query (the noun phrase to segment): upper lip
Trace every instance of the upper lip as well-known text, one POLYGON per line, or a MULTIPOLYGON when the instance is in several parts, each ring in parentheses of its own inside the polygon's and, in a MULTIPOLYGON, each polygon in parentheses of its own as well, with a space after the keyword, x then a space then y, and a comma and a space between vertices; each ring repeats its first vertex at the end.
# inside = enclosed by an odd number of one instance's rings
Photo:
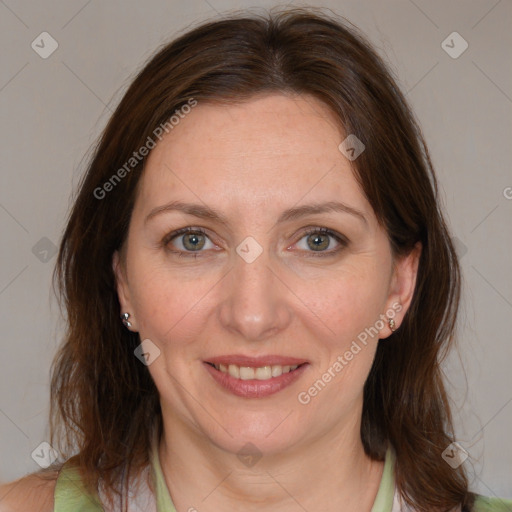
POLYGON ((253 368, 277 365, 283 366, 290 365, 288 366, 300 365, 307 362, 303 359, 285 356, 276 355, 248 356, 237 354, 230 355, 225 355, 208 358, 205 362, 212 363, 217 365, 222 364, 227 366, 230 364, 246 367, 255 367, 253 368))

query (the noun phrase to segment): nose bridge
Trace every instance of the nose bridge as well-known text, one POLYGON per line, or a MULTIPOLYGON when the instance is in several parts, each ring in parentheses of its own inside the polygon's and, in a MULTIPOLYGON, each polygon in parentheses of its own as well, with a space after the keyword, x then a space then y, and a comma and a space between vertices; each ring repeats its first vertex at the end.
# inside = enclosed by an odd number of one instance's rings
POLYGON ((286 288, 275 275, 268 249, 265 249, 249 236, 237 248, 230 278, 226 284, 224 299, 221 305, 220 312, 221 322, 225 328, 236 332, 237 336, 249 340, 261 340, 276 333, 287 325, 290 320, 290 311, 286 302, 286 288))

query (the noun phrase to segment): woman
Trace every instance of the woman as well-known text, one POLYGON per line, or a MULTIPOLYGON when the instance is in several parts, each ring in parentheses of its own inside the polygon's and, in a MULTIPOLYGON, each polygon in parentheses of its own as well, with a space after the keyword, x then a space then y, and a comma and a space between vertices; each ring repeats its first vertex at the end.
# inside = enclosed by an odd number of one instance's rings
POLYGON ((263 17, 240 17, 203 24, 164 47, 137 76, 110 120, 82 183, 62 240, 56 275, 66 305, 69 330, 52 368, 51 444, 58 447, 63 460, 41 473, 43 485, 36 488, 33 475, 10 489, 9 503, 27 505, 26 490, 32 491, 31 510, 258 511, 511 511, 512 502, 471 494, 460 448, 454 441, 451 415, 439 363, 452 344, 460 294, 460 269, 437 198, 437 183, 420 129, 388 70, 364 38, 344 22, 307 10, 293 10, 263 17))

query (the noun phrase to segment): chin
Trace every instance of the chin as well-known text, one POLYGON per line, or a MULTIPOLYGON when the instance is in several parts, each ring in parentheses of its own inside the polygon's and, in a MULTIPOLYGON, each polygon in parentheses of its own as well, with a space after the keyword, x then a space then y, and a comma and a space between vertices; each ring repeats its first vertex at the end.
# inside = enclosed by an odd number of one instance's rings
MULTIPOLYGON (((286 413, 280 418, 274 414, 263 417, 260 412, 259 421, 254 421, 254 415, 249 415, 245 418, 239 418, 223 422, 222 427, 210 425, 203 430, 213 443, 221 449, 239 455, 253 451, 257 454, 270 455, 276 455, 288 451, 290 447, 296 443, 301 436, 299 432, 292 432, 287 421, 297 421, 296 416, 292 414, 286 419, 286 413)), ((305 423, 301 422, 303 429, 305 423)))

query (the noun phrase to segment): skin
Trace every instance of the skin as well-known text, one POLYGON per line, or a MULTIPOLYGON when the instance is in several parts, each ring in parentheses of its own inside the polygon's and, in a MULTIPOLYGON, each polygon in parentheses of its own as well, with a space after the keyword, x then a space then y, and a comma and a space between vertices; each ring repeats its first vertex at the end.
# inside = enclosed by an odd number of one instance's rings
POLYGON ((378 336, 371 337, 353 359, 306 405, 299 403, 297 394, 307 390, 350 347, 353 339, 399 303, 402 309, 394 318, 398 329, 412 298, 421 246, 403 259, 393 261, 390 243, 353 175, 351 164, 337 148, 346 136, 327 107, 313 97, 272 94, 256 97, 240 105, 226 106, 199 103, 151 152, 141 180, 125 245, 113 258, 122 312, 130 312, 131 329, 140 333, 141 340, 150 339, 162 353, 148 368, 160 394, 165 429, 158 451, 167 485, 178 512, 194 507, 201 512, 227 510, 270 511, 370 511, 381 480, 383 463, 371 461, 364 453, 360 435, 363 389, 379 342, 392 334, 386 321, 381 323, 378 336), (310 363, 298 381, 276 394, 258 399, 237 397, 220 387, 202 365, 210 357, 234 353, 249 355, 275 354, 302 358, 310 363), (277 224, 280 213, 294 206, 338 200, 363 212, 367 223, 348 213, 330 211, 277 224), (176 200, 207 205, 225 214, 229 225, 175 211, 161 213, 144 222, 152 209, 176 200), (202 228, 208 233, 198 258, 177 255, 171 250, 192 253, 191 235, 180 234, 165 246, 165 236, 182 227, 202 228), (323 258, 308 243, 307 227, 327 227, 349 240, 346 246, 323 234, 323 252, 341 250, 323 258), (249 235, 264 249, 261 255, 250 265, 236 253, 236 247, 249 235), (236 454, 249 441, 264 455, 253 467, 246 467, 236 454))

